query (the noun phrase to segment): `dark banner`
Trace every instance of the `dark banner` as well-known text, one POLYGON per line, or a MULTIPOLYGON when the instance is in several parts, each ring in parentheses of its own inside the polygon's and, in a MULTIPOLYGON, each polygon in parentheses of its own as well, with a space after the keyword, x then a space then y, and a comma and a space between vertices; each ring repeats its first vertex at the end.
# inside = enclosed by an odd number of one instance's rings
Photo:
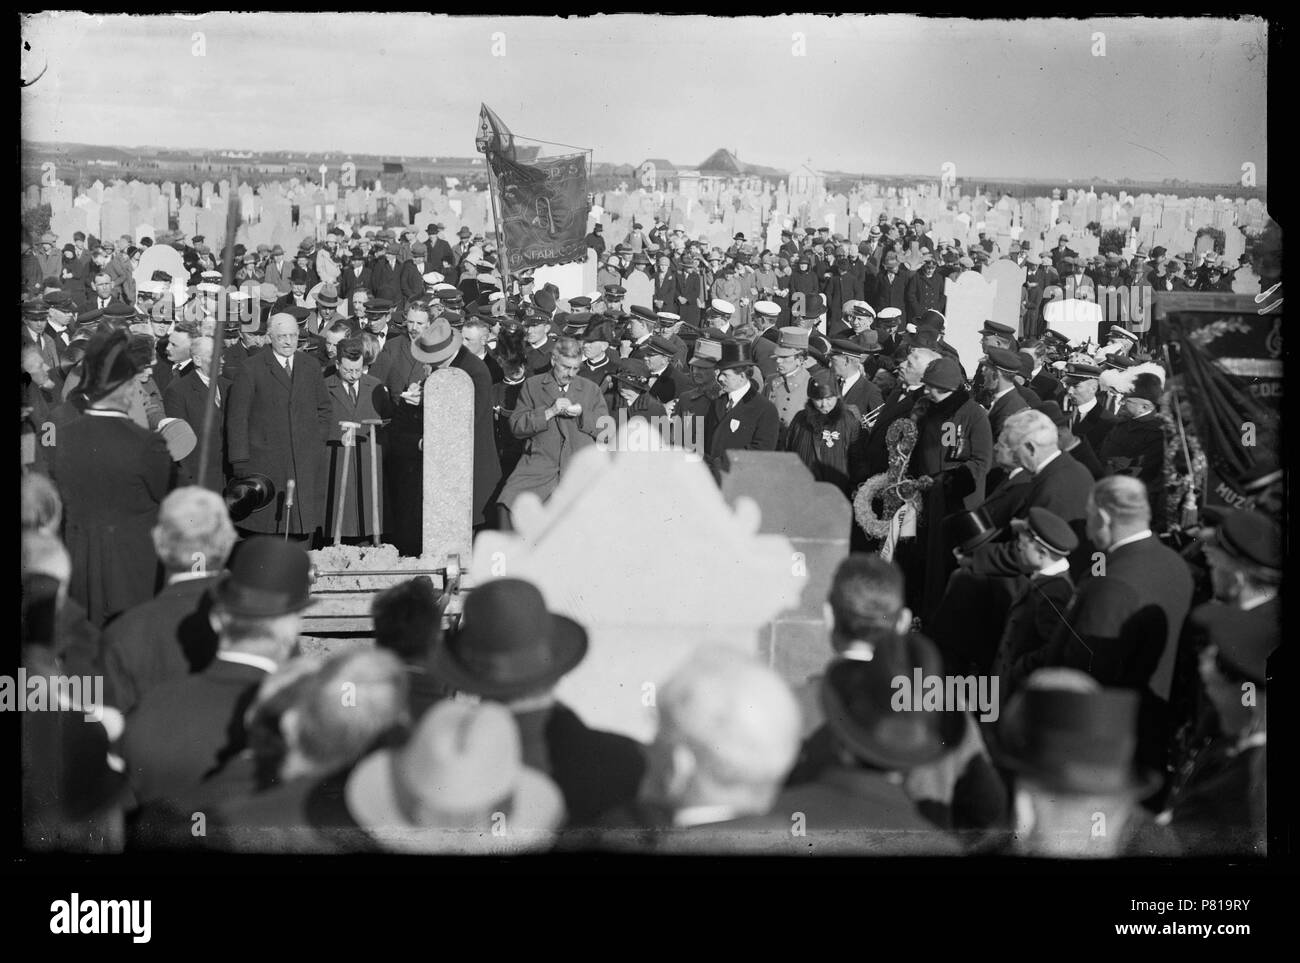
POLYGON ((1205 505, 1250 508, 1251 500, 1242 490, 1242 477, 1280 466, 1282 373, 1280 313, 1260 314, 1249 296, 1181 295, 1176 298, 1157 294, 1159 340, 1169 346, 1174 375, 1183 400, 1184 427, 1193 432, 1206 458, 1205 505), (1199 297, 1214 298, 1203 307, 1190 300, 1199 297))
POLYGON ((503 216, 502 233, 512 273, 527 269, 586 260, 587 250, 585 239, 588 210, 587 158, 585 152, 526 164, 513 163, 497 154, 489 154, 497 185, 503 216))

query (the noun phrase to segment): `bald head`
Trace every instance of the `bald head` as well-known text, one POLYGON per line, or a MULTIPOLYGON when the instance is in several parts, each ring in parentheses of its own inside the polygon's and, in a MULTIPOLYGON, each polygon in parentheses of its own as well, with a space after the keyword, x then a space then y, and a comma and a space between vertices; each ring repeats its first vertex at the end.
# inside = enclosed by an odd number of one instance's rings
POLYGON ((724 648, 702 648, 663 685, 659 693, 660 727, 651 750, 651 761, 641 793, 647 801, 675 811, 687 806, 715 805, 731 807, 740 812, 766 812, 798 755, 801 725, 799 709, 785 682, 776 673, 749 656, 724 648))

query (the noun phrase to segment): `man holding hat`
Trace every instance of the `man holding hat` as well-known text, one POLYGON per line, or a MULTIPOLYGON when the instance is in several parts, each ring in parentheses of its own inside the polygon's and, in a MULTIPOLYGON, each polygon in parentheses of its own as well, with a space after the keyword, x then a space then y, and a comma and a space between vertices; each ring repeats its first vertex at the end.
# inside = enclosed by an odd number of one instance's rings
POLYGON ((1163 473, 1165 452, 1164 428, 1158 410, 1163 384, 1160 376, 1150 371, 1144 371, 1122 382, 1121 386, 1127 388, 1114 425, 1106 436, 1097 454, 1107 474, 1135 477, 1146 486, 1153 510, 1159 518, 1165 502, 1163 473))
POLYGON ((244 712, 265 680, 286 662, 298 644, 302 611, 311 604, 309 559, 302 547, 266 535, 251 539, 235 553, 230 570, 213 588, 211 617, 218 632, 218 649, 215 660, 202 672, 167 681, 146 692, 128 719, 121 750, 136 798, 142 804, 180 804, 208 774, 238 756, 247 744, 244 712))
POLYGON ((116 614, 153 597, 159 571, 151 534, 161 502, 175 482, 175 466, 163 437, 136 423, 132 414, 145 404, 140 365, 124 331, 105 330, 92 337, 87 345, 80 389, 87 403, 84 412, 59 426, 58 441, 50 467, 64 505, 64 540, 73 564, 69 595, 86 609, 89 621, 98 627, 116 614))

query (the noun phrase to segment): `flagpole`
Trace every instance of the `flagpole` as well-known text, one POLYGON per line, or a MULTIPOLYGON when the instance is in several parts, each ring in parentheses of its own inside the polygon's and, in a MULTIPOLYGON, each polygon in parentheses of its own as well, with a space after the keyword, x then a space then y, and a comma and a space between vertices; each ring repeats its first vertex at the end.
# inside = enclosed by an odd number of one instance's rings
POLYGON ((493 213, 494 225, 501 262, 501 268, 503 287, 503 295, 508 298, 511 293, 511 285, 512 281, 509 269, 509 260, 508 251, 504 241, 504 234, 501 212, 498 201, 496 189, 496 181, 492 164, 492 152, 486 155, 487 159, 490 200, 493 213))

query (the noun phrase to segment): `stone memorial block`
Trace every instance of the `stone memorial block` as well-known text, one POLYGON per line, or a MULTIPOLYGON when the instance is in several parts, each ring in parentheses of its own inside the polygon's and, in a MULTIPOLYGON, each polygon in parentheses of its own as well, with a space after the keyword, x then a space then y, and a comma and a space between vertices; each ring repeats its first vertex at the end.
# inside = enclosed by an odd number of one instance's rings
MULTIPOLYGON (((1043 309, 1046 326, 1058 331, 1067 337, 1072 345, 1077 346, 1089 341, 1095 343, 1099 326, 1102 320, 1103 312, 1102 306, 1094 302, 1075 299, 1059 299, 1046 304, 1043 309)), ((1135 326, 1129 330, 1139 331, 1135 326)))
POLYGON ((196 213, 196 235, 203 236, 207 245, 215 254, 219 253, 224 242, 226 215, 225 204, 220 211, 204 208, 198 209, 196 213))
POLYGON ((63 244, 70 243, 75 232, 79 231, 86 232, 85 210, 80 207, 74 206, 67 210, 51 215, 49 222, 49 230, 57 236, 56 248, 61 248, 63 244))
POLYGON ((422 555, 444 564, 450 555, 458 556, 463 567, 471 557, 473 516, 474 388, 470 376, 458 368, 441 368, 431 372, 424 383, 422 555))
POLYGON ((96 179, 87 191, 96 201, 102 203, 105 191, 105 186, 101 180, 96 179))
POLYGON ((987 282, 995 287, 992 309, 991 320, 1010 326, 1019 331, 1021 315, 1020 311, 1022 290, 1026 276, 1026 269, 1005 258, 1000 258, 984 269, 983 276, 987 282))
POLYGON ((131 234, 133 225, 130 206, 128 201, 119 196, 106 197, 101 212, 101 221, 102 239, 115 241, 122 236, 131 234))
POLYGON ((866 227, 863 220, 856 215, 849 218, 847 235, 850 244, 856 246, 860 241, 864 239, 866 227))
POLYGON ((1240 256, 1245 253, 1245 236, 1240 229, 1234 226, 1228 228, 1225 232, 1225 245, 1224 256, 1232 267, 1238 263, 1240 256))
POLYGON ((138 286, 149 281, 156 270, 164 271, 183 287, 188 277, 188 272, 185 268, 181 252, 170 245, 155 244, 142 252, 141 259, 133 271, 133 278, 138 286))
POLYGON ((82 211, 85 224, 84 230, 88 236, 102 238, 102 220, 101 215, 102 205, 87 195, 83 195, 77 198, 74 206, 82 211))
POLYGON ((964 366, 970 374, 976 359, 982 354, 980 329, 991 317, 997 288, 976 271, 964 271, 955 282, 951 279, 945 280, 945 292, 947 299, 946 321, 944 335, 945 340, 957 350, 964 366))
POLYGON ((1208 234, 1204 234, 1195 240, 1194 255, 1196 263, 1198 266, 1205 254, 1212 254, 1214 251, 1214 238, 1208 234))
POLYGON ((180 208, 178 215, 178 230, 187 237, 191 237, 198 233, 197 226, 197 222, 198 210, 192 204, 187 203, 180 208))
POLYGON ((1089 232, 1085 232, 1071 241, 1071 246, 1080 256, 1087 257, 1093 257, 1098 254, 1100 241, 1099 237, 1089 232))
POLYGON ((214 193, 214 184, 210 181, 205 181, 201 186, 200 201, 203 206, 207 206, 214 193))
POLYGON ((656 713, 643 699, 647 684, 659 685, 702 644, 719 644, 760 656, 762 635, 777 615, 798 605, 806 584, 788 537, 761 533, 762 512, 751 498, 741 497, 730 507, 697 453, 678 450, 608 452, 595 445, 579 452, 546 505, 526 493, 515 502, 515 533, 483 532, 476 541, 471 576, 474 586, 496 575, 524 578, 537 585, 551 609, 580 622, 589 634, 587 658, 560 681, 555 694, 590 726, 650 741, 656 728, 656 713), (608 564, 592 546, 615 546, 608 519, 620 518, 618 542, 640 546, 636 592, 628 593, 626 569, 608 564))
POLYGON ((797 604, 779 613, 764 629, 759 641, 760 655, 793 686, 802 685, 811 675, 821 672, 830 658, 823 608, 835 570, 848 554, 848 535, 852 523, 851 504, 836 487, 824 482, 814 482, 806 466, 791 452, 737 451, 730 456, 731 468, 722 478, 722 494, 734 511, 746 497, 758 504, 761 517, 758 533, 785 536, 790 542, 797 562, 791 574, 803 582, 797 604))
POLYGON ((29 208, 38 207, 42 202, 41 189, 39 185, 33 184, 28 186, 24 194, 26 205, 29 208))

